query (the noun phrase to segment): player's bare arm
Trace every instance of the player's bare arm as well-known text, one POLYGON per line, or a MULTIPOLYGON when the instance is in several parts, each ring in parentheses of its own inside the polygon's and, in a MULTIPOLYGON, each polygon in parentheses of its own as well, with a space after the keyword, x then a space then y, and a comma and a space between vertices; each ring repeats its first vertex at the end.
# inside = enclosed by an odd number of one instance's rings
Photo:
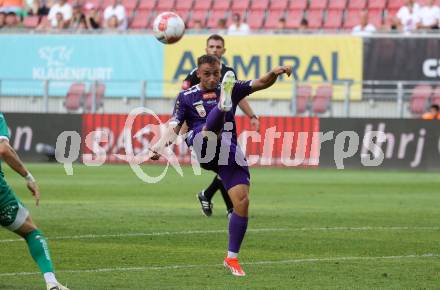
POLYGON ((238 105, 243 112, 251 119, 251 124, 252 128, 258 131, 260 126, 259 118, 258 117, 254 112, 248 101, 246 99, 242 99, 238 104, 238 105))
POLYGON ((31 174, 26 168, 22 162, 14 149, 12 148, 7 140, 0 140, 0 158, 6 162, 11 168, 19 174, 26 179, 27 184, 27 188, 32 192, 32 194, 36 200, 36 205, 39 206, 40 194, 39 189, 37 184, 34 178, 31 174))
POLYGON ((292 71, 292 66, 280 66, 273 69, 260 78, 253 81, 252 83, 252 87, 251 91, 254 92, 268 88, 274 84, 279 76, 283 74, 290 76, 292 71))

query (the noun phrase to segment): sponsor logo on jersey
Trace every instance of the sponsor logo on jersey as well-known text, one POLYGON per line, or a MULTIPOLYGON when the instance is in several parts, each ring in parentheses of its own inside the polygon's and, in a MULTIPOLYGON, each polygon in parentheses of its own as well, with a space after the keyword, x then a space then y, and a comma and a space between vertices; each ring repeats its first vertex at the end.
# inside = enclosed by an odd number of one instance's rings
POLYGON ((204 104, 197 104, 195 107, 200 117, 206 117, 206 111, 203 105, 204 104))
POLYGON ((211 99, 216 99, 217 97, 216 93, 214 92, 211 92, 203 94, 203 98, 204 100, 211 99))

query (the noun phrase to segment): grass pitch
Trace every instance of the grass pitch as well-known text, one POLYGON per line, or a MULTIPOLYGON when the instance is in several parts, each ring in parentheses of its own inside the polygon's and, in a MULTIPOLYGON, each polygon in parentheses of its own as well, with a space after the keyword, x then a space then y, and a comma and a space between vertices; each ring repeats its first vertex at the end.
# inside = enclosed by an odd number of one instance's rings
MULTIPOLYGON (((203 171, 203 176, 194 176, 190 168, 184 168, 185 177, 181 179, 172 168, 166 178, 157 184, 143 184, 127 166, 86 167, 75 164, 73 176, 66 176, 61 165, 35 164, 30 167, 42 190, 41 207, 36 208, 23 180, 10 170, 6 170, 7 179, 30 210, 33 218, 49 239, 49 244, 59 280, 73 289, 350 289, 440 289, 440 179, 438 173, 329 170, 252 169, 251 207, 249 228, 240 255, 247 277, 235 278, 221 265, 227 246, 227 221, 220 193, 215 197, 214 215, 210 218, 202 217, 195 194, 210 182, 212 175, 203 171)), ((3 229, 0 232, 0 289, 45 289, 42 278, 27 251, 26 245, 13 234, 3 229)), ((162 166, 147 166, 143 169, 150 174, 161 172, 162 166)))

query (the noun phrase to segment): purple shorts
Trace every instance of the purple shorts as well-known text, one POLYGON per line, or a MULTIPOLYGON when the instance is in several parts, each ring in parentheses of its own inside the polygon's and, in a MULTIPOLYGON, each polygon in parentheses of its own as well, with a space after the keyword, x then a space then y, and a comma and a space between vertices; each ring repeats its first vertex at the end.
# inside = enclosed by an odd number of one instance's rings
MULTIPOLYGON (((216 155, 211 161, 204 163, 200 162, 202 169, 213 171, 218 174, 221 179, 223 184, 227 190, 239 184, 250 185, 250 175, 249 170, 247 164, 238 164, 235 159, 236 153, 243 155, 240 147, 234 142, 230 145, 230 152, 227 164, 223 165, 219 165, 220 140, 217 145, 216 155)), ((200 126, 191 133, 187 139, 188 146, 196 148, 193 145, 194 136, 202 130, 202 126, 200 126)), ((200 161, 200 154, 205 155, 206 145, 204 143, 205 149, 200 149, 195 151, 196 155, 200 161)), ((243 158, 245 162, 245 158, 243 157, 243 158)))

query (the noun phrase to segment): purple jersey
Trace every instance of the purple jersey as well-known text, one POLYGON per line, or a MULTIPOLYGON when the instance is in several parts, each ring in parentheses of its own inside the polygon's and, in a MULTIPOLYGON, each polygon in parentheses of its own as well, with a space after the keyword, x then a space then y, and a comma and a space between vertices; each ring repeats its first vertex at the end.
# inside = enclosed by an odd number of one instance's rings
MULTIPOLYGON (((200 86, 196 85, 187 90, 181 91, 178 96, 175 105, 172 119, 177 121, 180 126, 186 121, 188 127, 188 131, 191 131, 202 126, 206 123, 207 116, 214 107, 218 105, 220 94, 220 85, 214 91, 207 91, 201 90, 200 86)), ((237 81, 234 86, 232 93, 233 109, 225 114, 225 122, 232 122, 233 126, 233 143, 236 143, 237 138, 236 133, 235 119, 234 117, 237 105, 241 100, 251 93, 252 81, 237 81)), ((190 144, 191 146, 192 140, 188 140, 190 144)))

